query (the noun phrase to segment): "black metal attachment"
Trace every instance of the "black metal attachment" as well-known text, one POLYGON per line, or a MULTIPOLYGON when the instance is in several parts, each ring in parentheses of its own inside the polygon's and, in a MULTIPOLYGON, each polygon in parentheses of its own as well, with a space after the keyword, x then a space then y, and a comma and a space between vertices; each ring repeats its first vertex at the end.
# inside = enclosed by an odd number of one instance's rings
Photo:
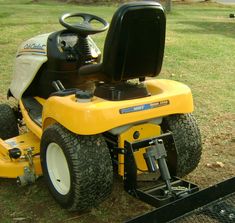
POLYGON ((166 158, 167 154, 164 145, 164 140, 170 141, 174 141, 173 138, 172 133, 167 133, 160 136, 153 138, 137 141, 132 143, 125 141, 125 149, 126 151, 124 160, 125 162, 124 169, 125 167, 124 186, 125 190, 130 194, 147 203, 156 207, 160 207, 183 197, 185 197, 194 192, 199 190, 197 186, 189 182, 176 178, 171 178, 166 162, 166 158), (145 187, 140 187, 141 181, 137 181, 137 165, 135 161, 134 155, 139 149, 147 147, 144 157, 149 170, 149 172, 160 172, 162 180, 156 181, 154 186, 145 185, 145 187))
POLYGON ((214 219, 219 222, 223 222, 230 223, 235 222, 235 206, 223 200, 222 201, 214 203, 214 204, 203 209, 202 213, 205 215, 209 216, 210 218, 214 219))
POLYGON ((233 223, 234 221, 235 195, 235 177, 234 177, 200 191, 194 193, 189 196, 176 200, 156 209, 145 214, 134 218, 125 222, 126 223, 162 223, 169 222, 173 223, 188 222, 208 222, 233 223), (227 203, 226 207, 222 206, 218 209, 217 206, 225 203, 227 203), (214 209, 212 210, 208 214, 208 209, 214 209), (216 220, 214 222, 211 217, 216 220), (217 214, 214 213, 217 212, 217 214))
POLYGON ((172 194, 174 193, 170 183, 171 177, 167 166, 166 161, 167 154, 162 139, 158 139, 154 141, 154 145, 153 145, 148 148, 147 149, 145 154, 144 155, 145 160, 148 167, 149 172, 157 172, 159 167, 162 178, 166 184, 167 190, 166 192, 168 193, 168 192, 172 194), (158 163, 158 168, 156 162, 156 160, 158 163))
POLYGON ((235 177, 200 191, 196 185, 181 179, 171 178, 166 163, 166 151, 164 145, 164 141, 171 142, 175 142, 171 133, 167 133, 158 137, 137 141, 132 143, 125 141, 124 155, 125 167, 124 188, 128 193, 145 202, 157 208, 156 209, 145 214, 132 219, 125 223, 163 223, 167 222, 176 223, 183 221, 184 222, 210 222, 231 223, 235 223, 235 177), (157 180, 159 182, 153 186, 143 187, 138 186, 141 182, 137 180, 137 165, 135 161, 134 155, 139 149, 147 147, 146 152, 144 155, 149 171, 155 173, 161 172, 162 181, 157 180))

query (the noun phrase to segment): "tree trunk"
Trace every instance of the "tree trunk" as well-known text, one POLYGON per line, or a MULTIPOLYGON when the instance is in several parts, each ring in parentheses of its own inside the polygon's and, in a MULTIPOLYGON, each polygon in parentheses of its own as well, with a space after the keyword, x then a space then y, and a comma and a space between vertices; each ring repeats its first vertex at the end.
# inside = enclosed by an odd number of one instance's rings
POLYGON ((170 0, 166 0, 165 7, 166 12, 171 12, 172 5, 172 1, 170 0))

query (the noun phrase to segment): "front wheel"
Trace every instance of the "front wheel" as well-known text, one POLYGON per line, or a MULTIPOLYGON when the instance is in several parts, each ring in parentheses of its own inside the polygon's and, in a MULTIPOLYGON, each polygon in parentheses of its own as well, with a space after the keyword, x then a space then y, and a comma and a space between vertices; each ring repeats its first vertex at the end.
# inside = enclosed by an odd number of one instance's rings
POLYGON ((76 210, 80 211, 97 205, 107 197, 111 192, 113 180, 113 172, 110 154, 105 141, 100 135, 86 136, 79 136, 69 131, 60 125, 58 124, 54 124, 46 129, 43 134, 41 142, 41 158, 43 173, 51 193, 55 199, 62 207, 72 211, 76 210))
POLYGON ((0 104, 0 138, 4 140, 7 139, 14 137, 19 135, 18 125, 17 124, 17 120, 14 114, 14 112, 12 108, 7 104, 0 104))

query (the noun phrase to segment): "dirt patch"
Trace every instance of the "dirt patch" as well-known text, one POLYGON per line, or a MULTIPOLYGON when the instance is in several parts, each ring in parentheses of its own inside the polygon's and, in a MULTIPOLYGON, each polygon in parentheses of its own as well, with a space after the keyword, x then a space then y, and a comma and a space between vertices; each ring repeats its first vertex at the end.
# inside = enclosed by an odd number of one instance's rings
POLYGON ((200 163, 196 170, 194 172, 187 176, 187 179, 194 181, 202 187, 205 187, 216 183, 230 177, 234 176, 235 172, 235 143, 234 138, 233 123, 235 115, 229 114, 224 114, 213 118, 214 119, 210 121, 210 125, 205 128, 202 127, 203 145, 203 151, 200 163), (220 126, 226 126, 221 132, 220 126))

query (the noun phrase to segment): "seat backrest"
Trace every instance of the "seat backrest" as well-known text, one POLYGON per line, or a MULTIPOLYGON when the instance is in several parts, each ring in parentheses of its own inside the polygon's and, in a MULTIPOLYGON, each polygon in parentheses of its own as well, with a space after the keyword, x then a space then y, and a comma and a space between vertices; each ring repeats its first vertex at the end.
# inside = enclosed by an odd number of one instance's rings
POLYGON ((122 5, 114 15, 105 41, 103 63, 103 72, 111 82, 117 82, 123 80, 127 80, 136 78, 140 78, 148 76, 152 77, 158 75, 161 69, 163 59, 165 40, 165 32, 166 20, 164 11, 161 5, 155 2, 133 2, 122 5))

